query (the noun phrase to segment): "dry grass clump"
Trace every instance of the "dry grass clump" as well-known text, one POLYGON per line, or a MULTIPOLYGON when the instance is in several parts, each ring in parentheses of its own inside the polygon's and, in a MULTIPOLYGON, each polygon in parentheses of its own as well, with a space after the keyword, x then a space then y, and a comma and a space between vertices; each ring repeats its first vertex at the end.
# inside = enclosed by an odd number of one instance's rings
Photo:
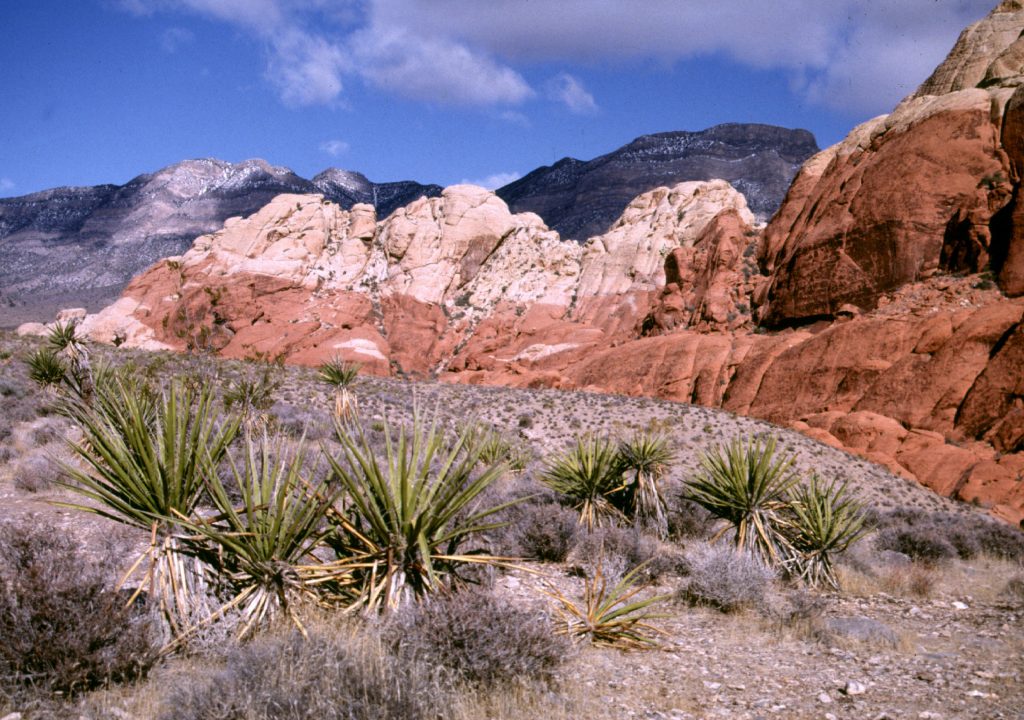
POLYGON ((666 545, 635 527, 610 527, 597 530, 591 533, 580 533, 567 560, 581 569, 587 577, 593 577, 598 563, 602 565, 602 571, 608 579, 619 579, 631 568, 643 566, 639 574, 645 581, 654 581, 666 574, 685 572, 687 566, 682 555, 674 546, 666 545))
POLYGON ((711 513, 699 504, 685 497, 685 489, 674 496, 669 495, 667 514, 669 537, 674 540, 707 539, 711 536, 717 520, 716 516, 711 513))
POLYGON ((46 455, 36 453, 25 456, 15 466, 13 476, 15 487, 24 491, 34 493, 44 491, 50 488, 61 475, 60 468, 46 455))
POLYGON ((1024 575, 1016 575, 1008 580, 1001 593, 1002 598, 1012 605, 1019 607, 1024 608, 1024 575))
POLYGON ((373 637, 350 630, 322 627, 310 631, 305 639, 298 631, 283 635, 265 635, 248 644, 232 647, 226 655, 222 668, 212 672, 206 667, 198 667, 192 672, 170 679, 158 716, 159 720, 411 720, 442 717, 448 703, 443 689, 433 678, 429 669, 399 661, 385 653, 373 637))
POLYGON ((547 681, 569 654, 571 645, 564 637, 553 634, 551 620, 547 615, 519 608, 487 591, 468 591, 435 598, 426 603, 408 607, 396 615, 386 628, 385 637, 395 653, 405 659, 444 669, 455 682, 493 686, 516 681, 547 681))
POLYGON ((572 510, 554 502, 525 502, 508 509, 504 518, 509 523, 502 534, 502 550, 505 554, 548 562, 561 562, 565 560, 575 543, 578 531, 577 514, 572 510))
POLYGON ((721 544, 698 543, 688 549, 685 556, 689 572, 679 592, 680 598, 692 604, 711 606, 727 613, 748 609, 763 609, 775 574, 760 558, 747 551, 737 549, 721 544))
POLYGON ((0 526, 0 691, 21 704, 57 694, 68 697, 114 682, 129 681, 143 676, 156 658, 149 621, 137 607, 125 608, 125 597, 109 588, 110 569, 86 562, 71 539, 25 524, 0 526))

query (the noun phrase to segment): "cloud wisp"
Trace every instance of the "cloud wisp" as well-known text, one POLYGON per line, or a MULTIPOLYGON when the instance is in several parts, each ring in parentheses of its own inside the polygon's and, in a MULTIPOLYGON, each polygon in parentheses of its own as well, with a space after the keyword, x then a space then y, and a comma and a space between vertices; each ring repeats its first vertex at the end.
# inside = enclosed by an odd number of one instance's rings
POLYGON ((504 186, 521 178, 521 175, 517 172, 498 172, 479 179, 463 179, 460 184, 466 184, 479 186, 492 191, 504 186))
POLYGON ((548 82, 547 86, 549 97, 565 105, 571 113, 583 115, 595 113, 599 109, 592 94, 586 90, 582 83, 572 75, 563 72, 548 82))
POLYGON ((332 157, 338 157, 346 153, 350 148, 349 143, 339 139, 332 139, 322 142, 319 146, 320 151, 332 157))

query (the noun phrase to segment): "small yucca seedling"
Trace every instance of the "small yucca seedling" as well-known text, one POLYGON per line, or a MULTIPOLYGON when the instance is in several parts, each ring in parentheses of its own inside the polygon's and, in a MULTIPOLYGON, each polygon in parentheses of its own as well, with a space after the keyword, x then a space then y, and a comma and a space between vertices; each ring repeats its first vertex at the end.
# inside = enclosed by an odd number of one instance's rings
POLYGON ((815 475, 807 485, 799 485, 791 494, 788 508, 792 515, 793 544, 798 553, 794 561, 794 573, 810 584, 838 589, 839 583, 832 561, 833 556, 844 551, 868 532, 862 504, 850 494, 847 483, 832 481, 826 484, 815 475))
POLYGON ((358 363, 351 363, 335 357, 320 366, 318 375, 321 380, 335 387, 335 417, 344 419, 354 416, 358 410, 357 398, 350 388, 358 376, 362 366, 358 363))
POLYGON ((267 412, 274 402, 274 394, 280 386, 280 381, 271 377, 271 372, 268 368, 256 376, 244 375, 232 381, 224 392, 223 399, 224 405, 227 410, 237 409, 242 419, 243 427, 250 432, 267 425, 267 412))
POLYGON ((545 592, 556 601, 556 612, 560 619, 558 632, 572 636, 585 638, 595 645, 611 647, 624 650, 656 649, 659 645, 656 638, 661 632, 647 621, 661 616, 649 612, 651 606, 668 598, 667 594, 641 599, 636 599, 643 588, 638 582, 646 563, 642 563, 628 572, 613 586, 609 587, 599 558, 593 577, 585 579, 583 602, 578 604, 551 585, 545 592))
POLYGON ((688 484, 686 496, 729 524, 712 539, 716 539, 732 528, 734 532, 733 542, 737 549, 745 549, 759 555, 770 568, 785 567, 793 558, 794 550, 784 531, 787 523, 782 513, 786 506, 788 493, 799 479, 793 469, 794 457, 776 458, 776 441, 773 437, 765 441, 743 441, 736 439, 727 446, 718 446, 700 457, 701 473, 688 484))
POLYGON ((492 465, 504 463, 513 471, 522 471, 529 462, 529 454, 522 448, 516 445, 495 429, 487 426, 474 423, 469 423, 461 430, 467 434, 467 449, 479 450, 480 462, 485 465, 492 465))
POLYGON ((39 348, 28 356, 25 361, 28 367, 29 378, 41 387, 48 389, 59 387, 65 380, 67 368, 63 360, 50 348, 39 348))
POLYGON ((76 394, 86 403, 91 403, 94 390, 93 376, 89 360, 89 353, 77 331, 77 324, 73 321, 64 323, 58 322, 51 328, 48 338, 48 343, 54 351, 67 358, 70 364, 70 380, 69 384, 76 394))
POLYGON ((607 522, 622 518, 622 514, 613 501, 613 497, 623 490, 621 461, 616 448, 608 439, 588 436, 578 438, 572 449, 549 460, 540 480, 554 490, 568 497, 580 514, 580 523, 590 530, 607 522))
POLYGON ((669 446, 665 437, 648 433, 639 433, 621 442, 618 450, 621 463, 625 471, 634 473, 634 479, 626 488, 626 511, 640 524, 648 526, 663 540, 668 537, 668 520, 666 504, 660 490, 659 483, 667 468, 675 459, 675 454, 669 446))

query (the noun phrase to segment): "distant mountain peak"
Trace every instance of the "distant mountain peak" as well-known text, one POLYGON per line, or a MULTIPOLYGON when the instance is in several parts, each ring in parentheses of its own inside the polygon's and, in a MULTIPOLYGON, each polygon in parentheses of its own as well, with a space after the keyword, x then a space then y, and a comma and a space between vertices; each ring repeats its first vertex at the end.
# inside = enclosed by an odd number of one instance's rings
POLYGON ((497 194, 516 212, 534 211, 563 236, 581 241, 606 231, 634 196, 660 186, 670 186, 683 181, 726 179, 745 195, 751 208, 760 220, 766 221, 779 206, 792 179, 803 162, 819 149, 810 131, 762 124, 727 123, 699 131, 672 131, 639 136, 618 149, 589 161, 566 157, 549 166, 538 168, 524 177, 497 190, 497 194))

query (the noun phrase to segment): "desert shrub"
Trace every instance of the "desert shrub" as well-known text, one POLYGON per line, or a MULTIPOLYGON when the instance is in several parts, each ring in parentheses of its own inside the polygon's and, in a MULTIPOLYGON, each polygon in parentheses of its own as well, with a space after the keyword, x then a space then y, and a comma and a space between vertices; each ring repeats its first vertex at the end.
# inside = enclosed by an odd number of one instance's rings
POLYGON ((1001 594, 1003 598, 1013 605, 1024 607, 1024 575, 1016 575, 1008 580, 1001 594))
POLYGON ((513 681, 546 681, 568 655, 571 646, 565 638, 552 633, 551 619, 544 614, 518 608, 485 591, 471 591, 435 598, 424 604, 408 607, 388 624, 385 635, 395 652, 404 658, 431 666, 444 667, 452 679, 476 685, 497 685, 513 681))
POLYGON ((328 438, 332 433, 332 426, 328 418, 318 413, 285 402, 275 402, 269 411, 276 419, 276 427, 281 431, 294 438, 304 437, 309 441, 315 442, 328 438))
POLYGON ((245 645, 233 647, 226 655, 222 668, 213 672, 201 667, 190 673, 173 678, 161 704, 160 720, 415 720, 438 717, 437 710, 447 704, 427 674, 386 655, 372 638, 362 637, 349 631, 312 630, 306 639, 297 631, 285 636, 265 636, 245 645))
POLYGON ((902 553, 915 560, 926 562, 936 562, 950 559, 956 556, 957 552, 953 545, 940 534, 934 526, 927 524, 890 527, 880 531, 875 540, 876 548, 880 550, 889 550, 902 553))
POLYGON ((973 529, 962 527, 951 527, 943 534, 946 541, 952 545, 958 557, 962 559, 971 559, 980 553, 982 549, 980 540, 977 534, 973 529))
POLYGON ((689 573, 680 589, 681 598, 693 604, 712 606, 724 612, 732 612, 747 608, 758 608, 763 607, 775 573, 759 558, 746 551, 740 550, 721 544, 711 544, 699 543, 687 550, 686 557, 689 573))
MULTIPOLYGON (((902 508, 876 515, 875 521, 888 543, 894 537, 901 534, 927 537, 944 547, 934 551, 939 555, 933 558, 923 557, 918 559, 933 560, 950 557, 944 545, 949 545, 957 556, 967 559, 981 553, 1012 560, 1024 558, 1024 533, 1007 524, 979 514, 939 512, 928 513, 915 508, 902 508)), ((911 557, 918 557, 908 552, 911 557)))
POLYGON ((13 476, 15 487, 28 492, 39 492, 47 489, 60 477, 60 469, 49 457, 39 454, 33 454, 25 457, 15 466, 13 476))
POLYGON ((685 565, 682 555, 672 547, 663 545, 655 537, 648 535, 636 528, 609 527, 578 535, 573 548, 568 557, 569 561, 582 569, 587 577, 593 577, 598 564, 602 565, 604 575, 611 581, 619 580, 628 569, 643 565, 639 574, 642 579, 652 581, 664 574, 680 571, 685 565))
POLYGON ((33 445, 38 446, 45 445, 61 437, 61 429, 58 421, 51 419, 47 419, 42 421, 30 431, 30 439, 33 445))
POLYGON ((669 537, 673 539, 707 539, 712 533, 713 527, 717 520, 716 516, 697 503, 684 497, 683 493, 679 493, 677 497, 669 499, 667 514, 669 537))
POLYGON ((504 534, 503 553, 530 558, 548 562, 561 562, 565 560, 573 546, 578 531, 577 516, 575 512, 555 502, 543 502, 539 503, 525 503, 513 508, 508 519, 509 523, 504 534))
POLYGON ((1019 560, 1024 559, 1024 532, 1000 522, 984 519, 978 525, 975 530, 974 536, 983 552, 993 556, 1011 560, 1019 560))
POLYGON ((142 677, 155 659, 149 621, 139 608, 125 609, 124 598, 108 585, 111 569, 86 562, 71 539, 47 529, 26 524, 0 525, 0 688, 13 697, 29 694, 59 694, 70 696, 113 682, 127 681, 142 677))

